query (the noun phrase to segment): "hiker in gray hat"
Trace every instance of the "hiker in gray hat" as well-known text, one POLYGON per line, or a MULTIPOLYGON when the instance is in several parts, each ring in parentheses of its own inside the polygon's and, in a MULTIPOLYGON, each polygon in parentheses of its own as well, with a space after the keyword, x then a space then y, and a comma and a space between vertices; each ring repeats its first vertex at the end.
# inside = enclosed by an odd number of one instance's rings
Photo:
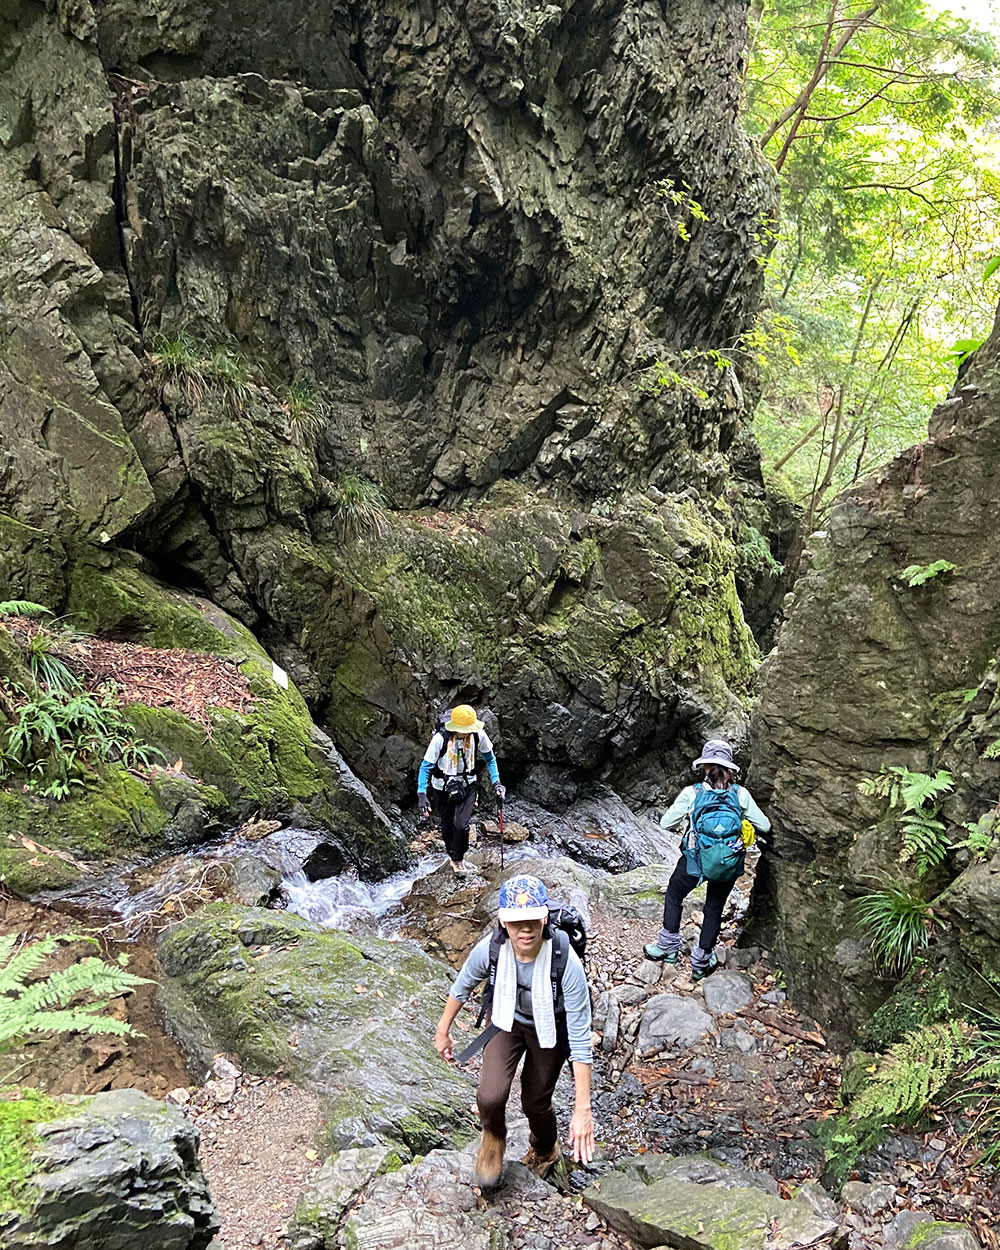
POLYGON ((645 958, 658 962, 677 963, 681 946, 680 925, 683 899, 703 880, 708 884, 699 941, 691 953, 691 979, 700 981, 718 965, 713 949, 719 933, 724 905, 736 880, 743 871, 746 847, 753 844, 755 832, 766 833, 771 825, 746 788, 737 784, 739 769, 733 759, 732 747, 722 739, 706 741, 701 754, 693 763, 694 770, 704 769, 704 780, 683 789, 659 821, 663 829, 683 829, 681 856, 669 880, 665 896, 662 927, 655 941, 644 946, 645 958))

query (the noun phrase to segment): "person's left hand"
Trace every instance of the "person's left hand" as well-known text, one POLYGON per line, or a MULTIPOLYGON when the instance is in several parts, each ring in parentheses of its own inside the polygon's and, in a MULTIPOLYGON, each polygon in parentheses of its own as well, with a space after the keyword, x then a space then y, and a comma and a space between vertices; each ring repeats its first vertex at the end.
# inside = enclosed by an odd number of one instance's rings
POLYGON ((569 1142, 573 1149, 573 1157, 575 1161, 585 1164, 589 1164, 593 1158, 595 1149, 594 1128, 591 1108, 587 1108, 583 1110, 574 1110, 569 1129, 569 1142))

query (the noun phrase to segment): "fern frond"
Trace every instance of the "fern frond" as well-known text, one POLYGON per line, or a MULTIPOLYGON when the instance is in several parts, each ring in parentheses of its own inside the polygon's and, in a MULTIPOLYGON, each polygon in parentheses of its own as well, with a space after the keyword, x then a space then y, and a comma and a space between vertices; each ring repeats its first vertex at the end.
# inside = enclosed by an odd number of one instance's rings
POLYGON ((31 600, 10 600, 0 601, 0 617, 8 617, 15 616, 31 618, 45 615, 52 616, 52 610, 31 600))
POLYGON ((907 814, 902 820, 903 844, 899 857, 902 862, 913 861, 918 870, 922 873, 936 866, 943 861, 949 848, 945 824, 932 813, 918 811, 907 814))
POLYGON ((909 1033, 887 1053, 874 1075, 851 1106, 851 1118, 859 1120, 875 1117, 913 1123, 927 1108, 935 1096, 973 1053, 972 1037, 974 1030, 963 1020, 950 1020, 927 1025, 909 1033))
POLYGON ((897 769, 901 779, 900 792, 904 810, 915 812, 928 803, 953 789, 953 781, 952 774, 945 770, 939 770, 933 777, 927 774, 910 772, 904 769, 897 769))
POLYGON ((83 957, 68 967, 27 982, 40 963, 62 943, 78 939, 65 935, 48 937, 19 949, 10 937, 0 938, 0 1050, 7 1043, 40 1032, 72 1031, 123 1034, 133 1031, 127 1023, 102 1014, 111 999, 148 981, 94 956, 83 957), (84 993, 97 1001, 73 1003, 73 999, 84 993))
POLYGON ((22 989, 25 980, 38 966, 41 962, 55 951, 57 944, 56 939, 50 936, 31 944, 25 944, 15 953, 13 949, 17 936, 13 935, 8 938, 0 939, 0 995, 8 994, 22 989))
POLYGON ((60 1004, 65 1005, 78 993, 84 992, 94 995, 118 994, 144 983, 145 979, 106 964, 98 958, 92 956, 83 959, 65 969, 58 970, 24 988, 21 996, 23 1000, 37 1010, 60 1004))

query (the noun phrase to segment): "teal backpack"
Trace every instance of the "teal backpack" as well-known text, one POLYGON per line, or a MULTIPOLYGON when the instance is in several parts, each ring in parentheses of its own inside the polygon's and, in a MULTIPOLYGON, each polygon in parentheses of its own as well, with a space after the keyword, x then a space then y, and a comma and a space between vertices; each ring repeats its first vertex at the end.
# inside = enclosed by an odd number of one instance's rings
POLYGON ((685 853, 689 873, 704 881, 733 882, 743 871, 745 859, 745 848, 742 835, 743 816, 739 801, 739 787, 734 785, 724 790, 716 790, 701 784, 696 790, 689 835, 685 839, 685 853))

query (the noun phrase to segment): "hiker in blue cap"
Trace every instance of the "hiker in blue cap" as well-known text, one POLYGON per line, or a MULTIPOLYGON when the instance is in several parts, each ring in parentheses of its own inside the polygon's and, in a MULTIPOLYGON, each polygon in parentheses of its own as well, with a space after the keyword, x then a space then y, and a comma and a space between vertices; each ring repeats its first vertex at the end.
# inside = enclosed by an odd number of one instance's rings
MULTIPOLYGON (((568 1134, 575 1160, 587 1164, 594 1155, 594 1130, 590 1099, 592 1054, 590 997, 583 966, 562 930, 549 926, 549 901, 545 885, 538 877, 524 875, 507 880, 500 889, 497 930, 485 936, 473 949, 453 984, 435 1034, 434 1046, 447 1062, 454 1062, 450 1025, 477 985, 489 976, 492 986, 491 1023, 479 1078, 477 1096, 482 1132, 475 1168, 476 1183, 485 1189, 499 1184, 506 1142, 506 1108, 513 1077, 522 1055, 521 1104, 529 1124, 530 1148, 522 1160, 537 1176, 545 1177, 560 1157, 557 1123, 551 1100, 556 1082, 567 1056, 571 1060, 575 1087, 575 1104, 568 1134)), ((458 1057, 464 1062, 475 1046, 458 1057)))
POLYGON ((672 874, 665 893, 663 925, 655 941, 644 946, 646 959, 676 963, 681 949, 680 926, 683 900, 704 879, 707 884, 702 926, 698 943, 691 952, 691 979, 700 981, 718 965, 713 949, 720 931, 723 908, 737 878, 743 870, 746 846, 753 844, 755 832, 768 833, 771 824, 747 790, 735 782, 740 770, 734 762, 731 745, 722 740, 708 740, 692 768, 704 770, 704 780, 683 789, 659 821, 663 829, 684 829, 681 845, 682 854, 672 874))

